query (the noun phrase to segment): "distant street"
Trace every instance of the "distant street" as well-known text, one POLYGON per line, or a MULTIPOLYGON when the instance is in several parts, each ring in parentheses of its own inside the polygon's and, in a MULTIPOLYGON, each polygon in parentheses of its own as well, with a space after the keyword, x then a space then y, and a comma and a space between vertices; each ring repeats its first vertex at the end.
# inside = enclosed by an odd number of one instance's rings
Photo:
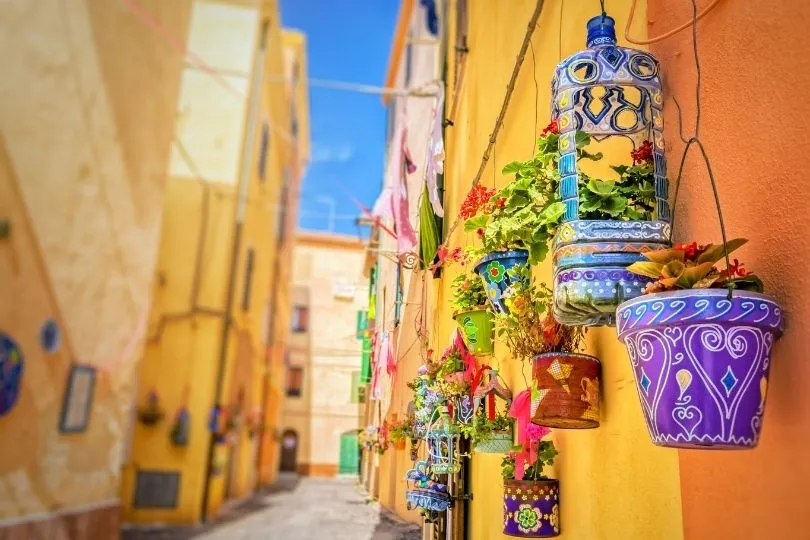
POLYGON ((314 540, 322 538, 334 540, 421 540, 420 527, 392 520, 376 503, 367 503, 365 497, 356 487, 356 478, 299 478, 295 476, 283 476, 272 491, 226 513, 221 523, 199 529, 155 529, 124 532, 123 540, 314 540))

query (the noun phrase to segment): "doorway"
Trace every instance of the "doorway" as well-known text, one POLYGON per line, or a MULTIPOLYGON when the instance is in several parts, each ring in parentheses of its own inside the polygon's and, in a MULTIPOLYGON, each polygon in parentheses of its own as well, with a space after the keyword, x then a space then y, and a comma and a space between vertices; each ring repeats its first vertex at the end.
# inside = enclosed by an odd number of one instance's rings
POLYGON ((296 432, 292 430, 285 430, 282 436, 281 446, 282 446, 280 465, 280 472, 297 472, 297 460, 298 436, 296 432))
POLYGON ((341 434, 340 443, 339 474, 346 474, 357 475, 359 471, 359 458, 358 435, 357 430, 341 434))

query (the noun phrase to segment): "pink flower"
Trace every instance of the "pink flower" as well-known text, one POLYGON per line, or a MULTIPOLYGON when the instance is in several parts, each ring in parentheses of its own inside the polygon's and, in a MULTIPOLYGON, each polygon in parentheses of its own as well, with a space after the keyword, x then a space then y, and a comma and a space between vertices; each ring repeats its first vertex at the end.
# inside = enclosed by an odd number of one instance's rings
POLYGON ((539 441, 551 432, 549 428, 540 426, 530 422, 526 428, 526 433, 530 441, 535 442, 539 441))

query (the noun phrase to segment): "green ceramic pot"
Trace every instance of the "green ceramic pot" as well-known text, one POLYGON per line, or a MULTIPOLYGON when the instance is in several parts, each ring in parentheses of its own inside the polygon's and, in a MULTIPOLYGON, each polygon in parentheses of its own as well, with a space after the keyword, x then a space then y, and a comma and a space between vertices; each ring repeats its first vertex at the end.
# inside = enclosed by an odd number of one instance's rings
POLYGON ((458 313, 453 316, 461 328, 465 343, 472 354, 492 354, 494 345, 492 337, 493 331, 493 317, 492 313, 488 311, 486 307, 481 307, 458 313))

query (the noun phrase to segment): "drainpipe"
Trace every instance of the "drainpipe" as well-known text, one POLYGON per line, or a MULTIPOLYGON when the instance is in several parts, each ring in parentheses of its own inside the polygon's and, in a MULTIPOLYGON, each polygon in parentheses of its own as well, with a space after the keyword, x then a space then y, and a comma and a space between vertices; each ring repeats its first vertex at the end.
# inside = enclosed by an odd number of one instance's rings
MULTIPOLYGON (((230 332, 233 316, 233 306, 235 293, 237 270, 241 246, 248 191, 253 163, 255 136, 261 101, 261 88, 264 72, 267 25, 263 24, 261 31, 259 49, 255 55, 249 105, 240 170, 235 220, 224 321, 223 321, 217 372, 214 404, 221 405, 228 354, 230 332)), ((210 489, 210 472, 212 468, 215 449, 215 435, 212 431, 209 440, 202 499, 201 518, 203 522, 207 521, 207 517, 210 489)))

